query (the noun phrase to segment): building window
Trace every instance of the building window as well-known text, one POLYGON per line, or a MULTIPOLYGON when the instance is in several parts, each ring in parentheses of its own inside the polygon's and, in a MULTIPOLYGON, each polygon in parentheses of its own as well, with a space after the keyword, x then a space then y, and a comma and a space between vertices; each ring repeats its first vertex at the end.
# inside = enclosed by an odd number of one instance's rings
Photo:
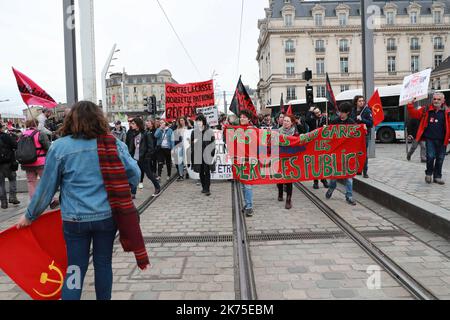
POLYGON ((285 43, 285 49, 286 53, 293 53, 295 52, 294 41, 292 40, 287 40, 285 43))
POLYGON ((323 15, 321 14, 315 14, 315 26, 323 26, 323 15))
POLYGON ((437 68, 442 62, 443 56, 441 55, 435 55, 434 62, 435 68, 437 68))
POLYGON ((343 39, 339 41, 339 48, 340 52, 349 52, 349 41, 347 39, 343 39))
POLYGON ((326 87, 324 86, 317 86, 316 95, 317 98, 325 98, 326 96, 326 87))
POLYGON ((442 37, 435 37, 434 40, 434 49, 437 50, 443 50, 444 48, 442 37))
POLYGON ((434 82, 434 90, 441 90, 441 83, 440 79, 436 79, 434 82))
POLYGON ((396 39, 392 38, 389 38, 387 41, 387 51, 396 51, 397 49, 396 43, 396 39))
POLYGON ((349 64, 348 57, 341 57, 340 60, 340 69, 342 74, 348 74, 349 70, 349 64))
POLYGON ((433 20, 434 24, 441 24, 442 22, 442 16, 441 11, 433 11, 433 20))
POLYGON ((419 39, 415 37, 413 38, 411 38, 411 50, 420 50, 419 39))
POLYGON ((285 26, 289 27, 293 26, 293 18, 292 14, 286 14, 285 17, 285 26))
POLYGON ((294 87, 287 87, 287 100, 289 101, 298 99, 296 97, 296 88, 294 87))
POLYGON ((350 85, 341 85, 340 88, 341 92, 349 91, 350 89, 350 85))
POLYGON ((410 20, 411 24, 417 24, 418 20, 418 13, 414 11, 415 12, 411 12, 410 15, 410 20))
POLYGON ((411 72, 415 73, 419 72, 419 56, 411 56, 411 72))
POLYGON ((286 74, 289 76, 294 76, 295 74, 295 59, 286 59, 286 74))
POLYGON ((392 56, 388 57, 388 72, 391 73, 395 73, 396 71, 396 58, 395 56, 392 56))
POLYGON ((348 24, 347 15, 346 13, 339 13, 339 17, 338 15, 339 21, 339 25, 342 26, 346 26, 348 24))
POLYGON ((316 40, 316 52, 325 52, 325 44, 324 40, 316 40))
POLYGON ((386 15, 386 24, 389 25, 393 25, 395 23, 394 12, 387 12, 386 15))
POLYGON ((316 65, 317 73, 318 75, 322 75, 325 74, 325 59, 323 58, 317 58, 316 61, 316 65))

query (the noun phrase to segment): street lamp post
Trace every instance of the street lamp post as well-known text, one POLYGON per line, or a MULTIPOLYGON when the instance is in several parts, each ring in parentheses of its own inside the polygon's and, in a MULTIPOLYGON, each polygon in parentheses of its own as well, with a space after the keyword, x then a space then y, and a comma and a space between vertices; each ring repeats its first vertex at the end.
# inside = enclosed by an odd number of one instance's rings
POLYGON ((111 66, 111 64, 114 58, 115 53, 120 51, 121 50, 116 50, 117 45, 115 43, 109 55, 102 72, 102 105, 104 114, 107 115, 109 107, 107 99, 106 84, 106 83, 108 72, 111 66))
POLYGON ((63 0, 64 34, 65 51, 66 79, 66 89, 67 103, 71 105, 78 101, 77 76, 76 46, 75 25, 75 9, 74 0, 63 0))

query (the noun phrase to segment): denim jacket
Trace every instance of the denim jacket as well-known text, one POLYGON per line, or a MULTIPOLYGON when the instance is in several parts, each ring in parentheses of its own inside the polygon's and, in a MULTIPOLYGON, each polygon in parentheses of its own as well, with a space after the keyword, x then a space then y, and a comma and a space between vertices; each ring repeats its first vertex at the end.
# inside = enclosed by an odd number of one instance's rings
MULTIPOLYGON (((74 139, 70 137, 64 137, 54 142, 49 150, 43 175, 25 214, 29 220, 34 221, 42 214, 49 205, 56 192, 60 187, 60 201, 63 221, 72 222, 92 222, 105 220, 111 218, 112 213, 100 168, 96 138, 92 140, 74 139)), ((117 140, 119 157, 124 165, 130 184, 134 186, 138 185, 141 173, 137 163, 130 155, 125 144, 117 140)))
MULTIPOLYGON (((166 135, 169 140, 169 149, 171 150, 173 149, 175 145, 174 140, 174 133, 172 129, 168 128, 165 132, 166 135)), ((157 139, 157 146, 160 147, 161 147, 163 141, 164 135, 164 131, 160 129, 158 129, 155 134, 155 138, 157 139)))

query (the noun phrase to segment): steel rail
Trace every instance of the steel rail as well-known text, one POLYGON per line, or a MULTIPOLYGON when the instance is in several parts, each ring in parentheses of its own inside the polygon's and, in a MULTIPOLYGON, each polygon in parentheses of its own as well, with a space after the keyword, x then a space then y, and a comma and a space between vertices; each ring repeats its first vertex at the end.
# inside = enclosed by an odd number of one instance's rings
POLYGON ((300 183, 296 183, 295 186, 315 205, 326 215, 361 248, 373 259, 404 288, 414 296, 417 300, 438 300, 438 298, 433 294, 390 258, 386 255, 369 240, 368 240, 359 232, 331 208, 322 200, 300 183))
POLYGON ((233 181, 232 186, 233 219, 233 229, 235 253, 235 266, 239 272, 235 275, 239 277, 239 283, 238 300, 251 301, 257 300, 257 297, 255 281, 253 270, 253 265, 251 259, 247 229, 244 216, 242 212, 240 185, 235 181, 233 181))

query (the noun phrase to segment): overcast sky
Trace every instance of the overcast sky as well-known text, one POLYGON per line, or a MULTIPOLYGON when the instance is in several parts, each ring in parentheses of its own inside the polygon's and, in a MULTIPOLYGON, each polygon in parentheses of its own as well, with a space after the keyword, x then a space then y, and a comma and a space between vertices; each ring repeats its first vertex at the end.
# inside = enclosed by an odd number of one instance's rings
MULTIPOLYGON (((96 64, 97 62, 98 99, 101 99, 100 74, 112 47, 115 42, 121 51, 112 71, 121 71, 124 66, 128 74, 155 73, 168 68, 179 83, 193 82, 210 79, 214 69, 218 75, 216 79, 221 91, 234 91, 240 72, 246 85, 256 88, 259 73, 256 58, 259 32, 256 21, 264 17, 264 8, 268 6, 268 0, 244 0, 244 12, 240 69, 237 71, 241 5, 241 0, 160 0, 173 24, 201 73, 200 77, 183 50, 158 5, 156 0, 95 0, 96 64)), ((11 68, 13 66, 31 78, 59 102, 65 102, 65 73, 62 6, 62 0, 0 0, 0 100, 11 99, 6 103, 0 103, 0 112, 20 113, 25 107, 20 97, 11 68)), ((81 82, 78 89, 82 91, 81 82)))

